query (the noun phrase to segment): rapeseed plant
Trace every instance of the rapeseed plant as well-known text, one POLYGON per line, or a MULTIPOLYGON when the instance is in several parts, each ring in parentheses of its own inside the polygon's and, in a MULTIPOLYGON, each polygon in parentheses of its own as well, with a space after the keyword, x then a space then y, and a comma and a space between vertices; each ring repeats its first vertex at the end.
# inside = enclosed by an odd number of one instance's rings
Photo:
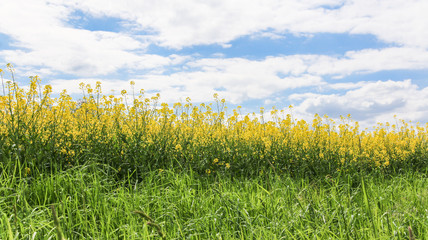
POLYGON ((64 89, 57 98, 52 97, 52 88, 49 84, 42 88, 39 76, 30 77, 29 89, 20 88, 13 78, 13 66, 7 65, 13 80, 4 82, 2 69, 0 73, 2 80, 3 94, 0 98, 0 140, 1 161, 5 162, 11 158, 20 160, 27 176, 33 167, 51 167, 55 164, 65 167, 79 164, 94 157, 119 169, 125 169, 120 173, 126 174, 130 171, 148 169, 165 169, 171 167, 189 167, 201 173, 226 172, 233 174, 251 174, 270 169, 275 171, 307 174, 330 173, 343 170, 380 169, 400 169, 406 167, 417 168, 426 165, 428 147, 428 125, 411 125, 406 122, 378 124, 374 131, 361 130, 358 123, 348 117, 341 117, 341 123, 337 124, 327 116, 322 117, 316 115, 311 123, 293 118, 291 105, 289 114, 274 108, 270 112, 272 121, 266 121, 264 108, 260 108, 260 118, 250 114, 242 115, 239 107, 233 110, 232 116, 227 114, 226 101, 214 93, 214 103, 194 105, 188 97, 184 103, 175 103, 172 108, 166 103, 160 103, 160 94, 146 98, 143 88, 136 96, 134 90, 135 83, 131 81, 132 95, 132 104, 128 102, 129 98, 127 90, 122 90, 120 96, 102 94, 101 83, 97 82, 94 90, 89 84, 80 83, 83 99, 76 102, 64 89))

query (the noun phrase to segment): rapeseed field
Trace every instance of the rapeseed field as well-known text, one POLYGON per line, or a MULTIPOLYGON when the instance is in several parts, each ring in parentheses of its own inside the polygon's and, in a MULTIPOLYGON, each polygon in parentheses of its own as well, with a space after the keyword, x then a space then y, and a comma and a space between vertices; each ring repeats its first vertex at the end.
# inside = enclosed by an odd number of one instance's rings
POLYGON ((46 239, 57 231, 59 239, 157 239, 252 239, 252 233, 259 239, 326 239, 403 239, 409 233, 422 237, 428 235, 426 176, 428 157, 428 123, 414 124, 396 119, 391 123, 379 123, 374 130, 361 129, 348 115, 337 122, 327 116, 315 115, 311 122, 295 119, 292 114, 292 106, 284 110, 273 108, 267 112, 262 108, 258 114, 241 114, 241 107, 229 110, 226 101, 214 94, 212 103, 193 104, 189 98, 184 102, 171 104, 161 102, 160 95, 148 96, 131 82, 129 91, 123 89, 120 95, 105 95, 99 82, 94 87, 81 82, 82 99, 73 99, 64 89, 57 97, 53 97, 51 85, 42 85, 39 76, 30 77, 30 85, 23 89, 14 80, 12 65, 7 65, 11 81, 3 79, 5 71, 0 70, 3 88, 0 98, 0 163, 3 188, 0 203, 2 214, 3 239, 46 239), (372 185, 365 186, 365 176, 370 183, 385 187, 392 183, 408 189, 400 189, 409 196, 400 196, 396 203, 381 201, 379 194, 393 201, 393 191, 386 193, 372 185), (144 216, 143 210, 157 215, 158 219, 146 224, 132 214, 134 210, 144 216), (414 173, 409 181, 403 184, 394 177, 414 173), (415 205, 413 219, 400 211, 415 205), (247 202, 239 203, 238 186, 244 187, 242 199, 247 202), (157 201, 168 202, 176 207, 166 206, 157 201), (192 204, 200 205, 202 210, 193 209, 192 204), (107 213, 112 206, 118 214, 107 213), (56 214, 53 206, 58 206, 59 221, 56 214), (198 225, 197 218, 208 225, 198 225), (149 192, 149 198, 139 196, 149 192), (95 205, 106 209, 97 211, 95 205), (133 199, 129 206, 125 199, 133 199), (371 198, 378 205, 372 207, 371 198), (303 191, 309 191, 312 195, 305 195, 303 191), (407 228, 413 224, 413 232, 407 228), (34 212, 40 215, 30 217, 34 212))
POLYGON ((89 158, 94 156, 117 168, 130 170, 140 167, 152 169, 161 169, 178 166, 189 168, 209 174, 217 171, 241 174, 261 174, 266 171, 285 172, 307 172, 304 174, 331 173, 337 171, 353 171, 357 169, 399 169, 409 165, 415 168, 425 164, 428 151, 428 123, 424 125, 414 125, 398 120, 393 124, 387 123, 379 124, 374 131, 363 130, 349 117, 343 117, 338 124, 326 116, 322 117, 315 115, 313 121, 295 120, 289 111, 273 109, 268 113, 261 109, 259 114, 240 115, 240 106, 227 114, 225 100, 214 95, 214 103, 194 105, 189 98, 183 103, 176 103, 171 106, 158 100, 160 96, 145 97, 143 88, 136 93, 131 81, 132 92, 128 94, 126 90, 122 90, 120 96, 104 95, 99 81, 94 87, 80 83, 83 99, 79 101, 73 100, 64 89, 58 98, 51 97, 52 89, 50 85, 41 86, 39 77, 33 76, 28 89, 20 88, 16 82, 2 80, 3 94, 0 99, 0 129, 1 149, 3 158, 18 158, 28 173, 41 166, 49 167, 53 164, 63 167, 79 165, 89 158))

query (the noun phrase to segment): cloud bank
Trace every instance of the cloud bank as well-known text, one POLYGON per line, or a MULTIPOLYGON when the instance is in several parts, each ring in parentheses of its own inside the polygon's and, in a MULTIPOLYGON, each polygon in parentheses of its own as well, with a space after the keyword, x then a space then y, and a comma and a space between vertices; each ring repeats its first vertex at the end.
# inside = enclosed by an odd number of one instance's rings
MULTIPOLYGON (((134 80, 137 88, 145 88, 149 93, 160 92, 163 100, 172 102, 189 97, 198 102, 212 101, 212 93, 217 92, 233 104, 246 104, 255 100, 265 104, 296 104, 296 114, 303 117, 312 117, 314 113, 325 113, 335 117, 351 113, 355 119, 369 123, 386 120, 394 113, 410 120, 426 122, 428 118, 427 94, 428 80, 416 82, 408 77, 393 81, 387 77, 358 80, 354 78, 377 73, 402 70, 410 72, 428 70, 428 22, 426 18, 428 2, 421 0, 356 1, 346 0, 258 0, 206 1, 184 0, 179 2, 163 0, 156 1, 46 0, 17 0, 0 2, 0 33, 7 37, 7 46, 0 50, 0 63, 13 62, 17 67, 17 73, 23 76, 39 74, 58 90, 66 89, 71 93, 80 93, 77 83, 102 81, 105 89, 127 89, 129 80, 134 80), (278 40, 293 35, 309 39, 322 33, 351 35, 367 34, 386 44, 388 47, 345 51, 345 54, 283 54, 263 56, 257 60, 247 58, 244 53, 240 57, 227 58, 220 52, 207 57, 197 51, 203 46, 221 46, 225 52, 234 47, 231 42, 244 37, 278 40), (82 28, 82 15, 102 21, 110 18, 119 30, 95 30, 82 28), (179 52, 189 48, 194 49, 192 54, 179 52), (164 53, 152 52, 153 47, 161 49, 164 53)), ((249 105, 248 109, 256 108, 249 105)))

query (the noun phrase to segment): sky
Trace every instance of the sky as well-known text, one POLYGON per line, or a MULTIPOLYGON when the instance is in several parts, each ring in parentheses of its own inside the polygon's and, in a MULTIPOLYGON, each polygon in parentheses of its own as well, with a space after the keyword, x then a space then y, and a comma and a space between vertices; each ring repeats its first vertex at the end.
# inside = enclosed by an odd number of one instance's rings
POLYGON ((260 107, 284 109, 293 104, 292 116, 309 120, 316 114, 337 118, 351 114, 352 119, 365 126, 372 126, 379 122, 392 122, 398 119, 424 123, 428 122, 428 13, 428 1, 422 0, 159 0, 0 0, 0 69, 10 62, 14 65, 17 80, 22 87, 29 84, 29 76, 40 75, 43 84, 51 84, 56 94, 66 89, 69 94, 79 99, 81 81, 93 85, 98 81, 102 82, 104 95, 119 94, 122 89, 130 90, 130 81, 135 81, 135 89, 145 89, 146 95, 160 93, 162 102, 183 102, 189 96, 193 103, 212 103, 214 92, 225 98, 230 109, 241 106, 243 113, 259 112, 260 107))

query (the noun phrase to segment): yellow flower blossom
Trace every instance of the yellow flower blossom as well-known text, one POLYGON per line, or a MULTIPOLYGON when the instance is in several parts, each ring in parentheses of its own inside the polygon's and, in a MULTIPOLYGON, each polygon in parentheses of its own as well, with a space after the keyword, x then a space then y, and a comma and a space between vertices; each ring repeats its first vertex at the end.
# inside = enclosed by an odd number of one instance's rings
MULTIPOLYGON (((250 166, 273 166, 277 169, 291 169, 303 161, 313 164, 330 164, 329 169, 339 168, 342 172, 355 165, 368 165, 375 168, 387 168, 408 160, 414 160, 416 154, 427 154, 428 124, 420 125, 396 119, 396 124, 383 123, 377 125, 374 130, 360 129, 358 122, 354 122, 349 115, 336 121, 326 116, 315 115, 311 122, 297 119, 292 114, 293 106, 273 108, 269 112, 260 107, 260 114, 242 113, 243 109, 239 106, 231 111, 226 109, 226 99, 220 99, 218 94, 213 94, 214 100, 210 103, 197 105, 192 103, 190 98, 185 98, 185 103, 160 103, 160 94, 145 96, 143 88, 137 95, 132 87, 132 100, 128 98, 126 89, 117 94, 102 94, 101 83, 97 81, 95 89, 84 83, 79 84, 82 94, 79 100, 75 100, 65 91, 55 91, 60 93, 58 97, 51 97, 52 89, 50 85, 41 85, 39 76, 30 77, 29 87, 21 88, 12 81, 6 82, 4 94, 0 96, 0 131, 5 149, 23 153, 33 145, 49 145, 49 152, 59 153, 65 162, 76 163, 82 161, 80 157, 85 155, 90 147, 90 154, 111 156, 112 161, 122 161, 129 157, 153 162, 152 170, 165 166, 163 161, 173 159, 179 166, 191 163, 192 167, 208 174, 218 171, 224 171, 231 168, 231 164, 244 163, 250 166), (20 141, 14 142, 17 136, 24 136, 20 141)), ((254 169, 254 172, 262 172, 266 174, 266 169, 254 169)), ((131 86, 135 86, 135 81, 130 81, 131 86)), ((27 169, 22 171, 28 175, 27 169)), ((113 165, 119 166, 120 162, 113 165)))

